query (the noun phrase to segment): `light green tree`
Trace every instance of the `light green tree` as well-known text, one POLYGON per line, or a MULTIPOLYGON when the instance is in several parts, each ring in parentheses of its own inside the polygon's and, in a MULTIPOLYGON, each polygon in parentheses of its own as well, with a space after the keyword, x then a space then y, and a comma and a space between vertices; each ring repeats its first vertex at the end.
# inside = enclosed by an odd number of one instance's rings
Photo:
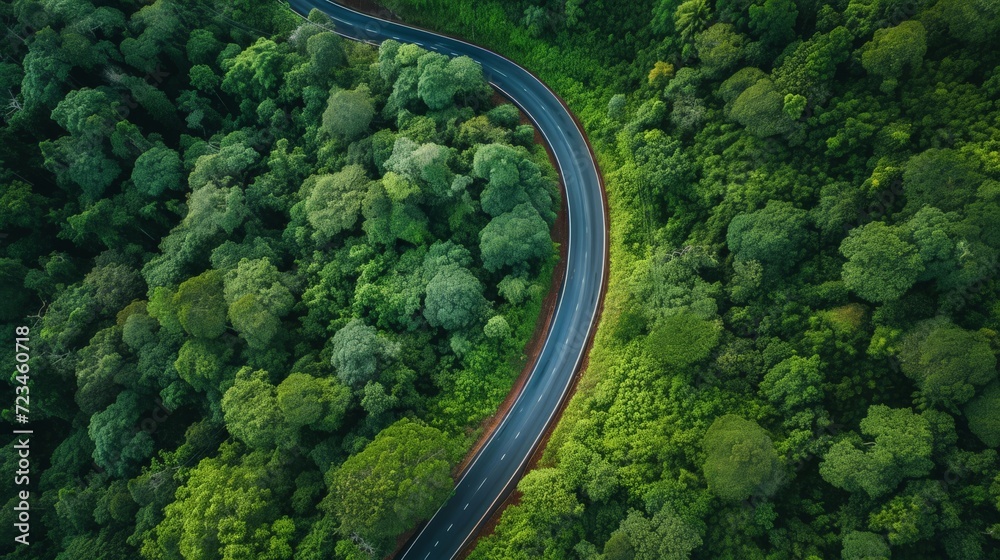
POLYGON ((739 61, 743 55, 743 49, 746 43, 746 38, 737 32, 732 24, 717 23, 695 36, 695 46, 700 59, 703 72, 710 77, 720 77, 733 68, 739 61))
POLYGON ((807 359, 797 356, 793 356, 780 362, 768 371, 760 385, 760 391, 770 401, 789 413, 798 408, 813 405, 823 400, 823 388, 824 376, 821 370, 820 358, 817 354, 807 359))
POLYGON ((682 519, 669 505, 658 511, 651 519, 632 509, 621 523, 605 547, 605 559, 615 558, 641 560, 687 560, 692 552, 702 544, 702 540, 697 530, 682 519), (612 543, 616 538, 620 542, 612 543))
POLYGON ((270 383, 268 373, 263 370, 254 370, 249 367, 243 367, 236 375, 235 383, 225 392, 222 401, 222 409, 227 429, 232 435, 254 449, 270 450, 276 448, 290 448, 297 443, 296 432, 288 427, 277 399, 277 389, 270 383))
POLYGON ((350 457, 341 465, 335 467, 327 474, 330 494, 321 504, 322 509, 333 514, 339 522, 338 531, 344 538, 356 534, 381 551, 393 541, 396 537, 420 521, 430 517, 452 490, 450 445, 445 434, 437 429, 409 419, 402 419, 384 429, 359 453, 350 457))
POLYGON ((315 377, 302 373, 292 373, 279 384, 276 389, 277 404, 289 425, 295 428, 305 427, 325 431, 333 431, 339 428, 349 405, 351 396, 349 388, 330 378, 315 377))
POLYGON ((729 116, 747 128, 747 130, 756 136, 762 138, 788 133, 793 130, 795 124, 784 110, 784 96, 769 78, 763 78, 747 88, 735 98, 729 112, 729 116))
POLYGON ((320 244, 328 243, 341 233, 354 227, 359 216, 363 199, 367 193, 369 181, 361 165, 348 165, 337 173, 311 177, 304 183, 302 191, 305 195, 304 209, 308 223, 314 228, 313 239, 320 244))
POLYGON ((871 532, 854 531, 850 531, 845 533, 842 540, 843 544, 842 553, 842 560, 888 560, 890 557, 890 549, 888 544, 882 536, 871 532))
POLYGON ((285 560, 292 558, 292 541, 295 535, 295 524, 289 517, 280 517, 280 507, 289 485, 287 481, 283 481, 277 467, 269 464, 267 453, 240 454, 234 445, 224 444, 218 456, 202 459, 189 473, 184 484, 177 489, 175 499, 164 508, 162 520, 142 543, 142 555, 147 558, 181 558, 195 560, 209 560, 219 558, 246 560, 254 559, 285 560))
POLYGON ((322 125, 324 130, 333 135, 348 140, 353 140, 367 132, 374 116, 374 107, 371 100, 371 96, 367 88, 362 86, 354 90, 336 90, 331 93, 327 106, 322 118, 322 125))
POLYGON ((665 367, 682 367, 689 366, 707 358, 720 342, 721 326, 715 321, 703 319, 688 311, 680 311, 659 320, 645 339, 646 352, 659 364, 665 367))
POLYGON ((728 414, 716 419, 708 429, 702 441, 705 458, 703 470, 709 489, 722 499, 728 501, 744 500, 753 495, 768 496, 776 490, 781 481, 781 469, 777 454, 768 433, 756 423, 736 415, 728 414))
POLYGON ((251 348, 265 348, 280 329, 280 318, 289 312, 294 304, 295 298, 282 282, 282 275, 266 256, 259 259, 242 259, 234 270, 227 272, 224 279, 224 296, 229 305, 229 319, 251 348))
POLYGON ((674 14, 674 29, 683 41, 686 51, 690 52, 695 36, 705 28, 711 20, 712 12, 710 3, 706 0, 687 0, 679 5, 674 14))

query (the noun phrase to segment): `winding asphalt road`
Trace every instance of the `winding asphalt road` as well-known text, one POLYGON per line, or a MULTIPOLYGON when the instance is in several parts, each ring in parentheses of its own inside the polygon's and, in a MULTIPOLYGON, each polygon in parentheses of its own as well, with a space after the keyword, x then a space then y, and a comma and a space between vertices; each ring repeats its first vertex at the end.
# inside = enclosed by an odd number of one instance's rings
POLYGON ((504 57, 465 42, 368 16, 326 0, 288 0, 292 8, 304 16, 315 7, 332 17, 338 33, 349 38, 377 44, 387 39, 416 44, 428 50, 452 56, 468 56, 482 65, 487 80, 521 108, 544 136, 554 154, 565 188, 569 227, 566 271, 555 313, 543 348, 527 381, 507 415, 464 472, 453 494, 405 548, 399 560, 437 560, 453 558, 473 539, 488 518, 516 486, 526 464, 556 414, 581 363, 589 335, 596 326, 607 262, 607 219, 599 172, 582 131, 557 96, 533 75, 504 57))

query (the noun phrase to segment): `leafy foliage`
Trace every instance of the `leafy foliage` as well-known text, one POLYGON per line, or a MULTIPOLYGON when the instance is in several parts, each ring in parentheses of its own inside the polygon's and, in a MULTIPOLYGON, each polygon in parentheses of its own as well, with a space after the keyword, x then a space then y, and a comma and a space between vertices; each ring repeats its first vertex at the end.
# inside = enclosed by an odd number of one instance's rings
MULTIPOLYGON (((31 444, 40 478, 33 477, 32 547, 11 551, 11 558, 273 559, 363 557, 371 544, 388 553, 395 537, 429 515, 452 488, 451 469, 473 442, 474 428, 497 410, 522 366, 520 355, 533 332, 554 267, 550 232, 560 200, 555 171, 516 106, 497 102, 479 64, 390 41, 378 48, 340 39, 331 20, 317 10, 300 19, 285 4, 255 0, 192 2, 186 0, 18 2, 0 5, 0 19, 9 37, 0 42, 0 89, 4 94, 0 139, 0 258, 0 331, 29 325, 33 372, 45 372, 51 386, 32 406, 32 419, 54 436, 31 444), (513 164, 513 181, 487 169, 513 164)), ((10 534, 16 519, 4 516, 10 534)))

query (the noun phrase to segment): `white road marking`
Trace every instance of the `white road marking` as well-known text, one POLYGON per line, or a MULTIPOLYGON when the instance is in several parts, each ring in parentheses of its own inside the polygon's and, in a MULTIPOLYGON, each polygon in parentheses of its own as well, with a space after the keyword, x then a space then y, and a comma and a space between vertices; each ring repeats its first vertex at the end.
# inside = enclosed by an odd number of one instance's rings
MULTIPOLYGON (((581 349, 577 356, 575 367, 578 367, 583 357, 583 350, 581 349)), ((597 311, 596 306, 591 316, 591 328, 595 327, 594 326, 594 320, 596 317, 597 311)), ((522 86, 522 89, 527 93, 528 93, 531 100, 535 100, 535 96, 532 95, 526 86, 522 86)), ((558 166, 561 175, 565 175, 564 171, 563 171, 561 162, 557 161, 558 166)), ((567 382, 567 385, 563 389, 561 398, 564 398, 569 386, 567 382)), ((541 133, 545 137, 546 141, 550 143, 549 139, 545 133, 545 129, 540 129, 541 133)), ((598 285, 602 283, 604 279, 603 268, 602 273, 598 281, 598 285)), ((597 175, 596 163, 592 161, 591 163, 593 167, 594 174, 597 175)), ((510 485, 513 480, 513 476, 510 481, 509 479, 503 489, 507 489, 510 485)), ((607 217, 602 211, 602 216, 604 220, 605 226, 607 222, 607 217)), ((571 252, 572 248, 572 239, 570 239, 568 244, 571 252)), ((535 82, 538 82, 540 85, 545 86, 542 82, 535 77, 535 82)), ((565 292, 560 298, 559 306, 561 305, 563 298, 564 300, 565 292)), ((549 416, 548 422, 549 420, 550 422, 555 412, 554 410, 549 416)), ((464 44, 470 45, 472 44, 462 41, 458 41, 464 44)), ((374 41, 362 41, 365 42, 374 44, 374 41)), ((482 67, 482 63, 474 60, 478 64, 482 67)), ((495 505, 499 497, 490 506, 495 505)), ((604 244, 607 245, 607 239, 604 239, 604 244)), ((424 45, 420 43, 415 43, 422 47, 424 45)), ((485 516, 479 520, 481 524, 485 516)), ((567 343, 565 343, 565 346, 571 346, 567 343)), ((584 286, 587 280, 584 279, 584 286)), ((536 373, 533 370, 532 374, 536 373)), ((473 465, 474 467, 475 462, 474 460, 473 465)), ((327 0, 330 1, 332 4, 332 0, 327 0)), ((348 27, 352 27, 350 24, 348 27)), ((466 508, 467 506, 470 504, 466 504, 466 508)), ((436 516, 438 514, 435 514, 435 518, 436 516)), ((434 545, 437 546, 437 543, 434 545)), ((350 39, 351 37, 347 37, 350 39)), ((480 489, 482 485, 481 483, 480 489)), ((507 418, 503 419, 506 420, 507 418)), ((432 520, 433 523, 433 517, 432 520)), ((423 531, 420 532, 423 533, 423 531)), ((419 534, 418 537, 419 540, 419 534)), ((476 45, 471 45, 474 46, 476 45)), ((505 93, 507 92, 502 92, 505 93)), ((537 439, 536 442, 537 444, 537 439)), ((464 479, 464 474, 463 477, 464 479)))
POLYGON ((498 70, 495 70, 494 72, 499 75, 505 77, 505 78, 508 77, 507 75, 503 73, 498 70))
POLYGON ((437 547, 440 541, 437 541, 434 546, 435 547, 437 547))
POLYGON ((501 458, 501 461, 503 461, 506 455, 507 454, 503 454, 501 458))
POLYGON ((514 439, 517 439, 519 436, 521 432, 519 431, 516 435, 514 439))
POLYGON ((484 478, 484 479, 479 486, 478 488, 477 486, 477 493, 485 483, 488 479, 489 478, 484 478))
POLYGON ((469 505, 469 503, 467 503, 463 509, 463 512, 465 509, 466 511, 469 505))
POLYGON ((451 524, 446 531, 446 533, 447 531, 448 533, 453 526, 453 524, 451 524))

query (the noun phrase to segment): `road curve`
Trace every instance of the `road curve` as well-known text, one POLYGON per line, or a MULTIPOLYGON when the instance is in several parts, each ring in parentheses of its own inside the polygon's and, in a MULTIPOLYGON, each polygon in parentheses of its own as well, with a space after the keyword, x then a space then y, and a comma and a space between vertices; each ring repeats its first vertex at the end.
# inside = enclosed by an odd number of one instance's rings
POLYGON ((423 48, 451 56, 468 56, 482 65, 487 80, 520 107, 546 139, 556 159, 565 190, 569 232, 566 268, 558 302, 543 348, 527 381, 508 413, 462 475, 452 495, 408 544, 399 560, 437 560, 454 558, 476 535, 483 524, 511 492, 567 394, 573 378, 581 364, 591 331, 595 328, 606 276, 607 248, 607 217, 600 174, 587 141, 573 117, 555 94, 529 72, 500 55, 465 42, 369 16, 326 0, 288 0, 293 9, 304 16, 315 7, 332 17, 339 35, 376 44, 388 39, 417 44, 423 48))

